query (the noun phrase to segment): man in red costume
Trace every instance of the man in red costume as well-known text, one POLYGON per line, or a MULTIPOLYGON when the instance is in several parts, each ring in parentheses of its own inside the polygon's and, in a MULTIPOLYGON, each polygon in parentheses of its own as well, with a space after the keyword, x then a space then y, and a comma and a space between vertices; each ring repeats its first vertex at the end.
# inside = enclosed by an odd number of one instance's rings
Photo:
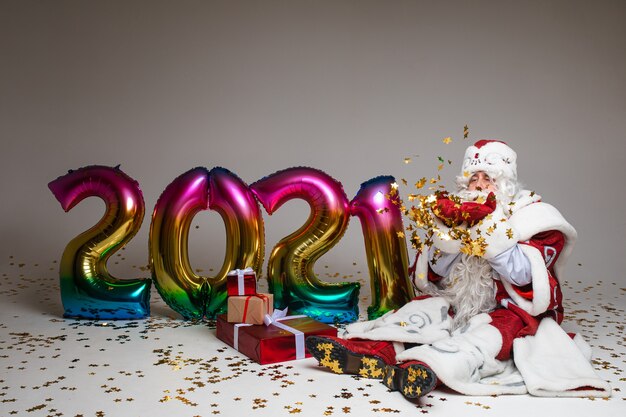
POLYGON ((422 295, 401 308, 378 319, 349 325, 343 338, 308 337, 306 346, 320 364, 336 372, 381 379, 388 388, 401 391, 408 399, 424 395, 440 383, 467 395, 519 394, 528 393, 545 396, 609 396, 610 388, 606 382, 596 376, 589 362, 590 348, 578 335, 572 339, 558 327, 563 318, 562 295, 559 281, 563 267, 576 239, 576 231, 553 206, 542 202, 539 195, 520 188, 517 178, 516 154, 504 141, 480 140, 466 150, 461 172, 457 179, 458 192, 456 197, 441 196, 434 207, 433 245, 417 257, 411 271, 415 287, 422 295), (561 365, 547 360, 552 354, 565 360, 561 365))

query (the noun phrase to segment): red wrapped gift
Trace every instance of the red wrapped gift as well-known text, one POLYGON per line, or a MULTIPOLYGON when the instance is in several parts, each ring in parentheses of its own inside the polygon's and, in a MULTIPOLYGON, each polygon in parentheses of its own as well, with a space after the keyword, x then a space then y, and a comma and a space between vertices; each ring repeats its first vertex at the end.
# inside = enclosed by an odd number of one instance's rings
POLYGON ((236 269, 229 272, 227 276, 227 295, 230 296, 255 295, 257 290, 256 281, 256 276, 255 271, 251 268, 244 269, 236 269))
POLYGON ((337 336, 337 329, 306 316, 290 316, 274 321, 269 325, 254 325, 229 323, 224 315, 218 315, 217 320, 216 336, 225 343, 236 349, 241 353, 262 365, 311 357, 310 353, 305 349, 304 340, 309 335, 337 336))

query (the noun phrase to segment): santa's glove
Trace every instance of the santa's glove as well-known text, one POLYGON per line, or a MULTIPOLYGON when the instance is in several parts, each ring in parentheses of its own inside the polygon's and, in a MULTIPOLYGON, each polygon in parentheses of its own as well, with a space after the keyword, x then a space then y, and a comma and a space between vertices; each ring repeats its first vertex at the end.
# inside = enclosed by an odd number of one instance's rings
POLYGON ((437 198, 436 205, 432 209, 434 215, 448 226, 459 226, 463 221, 461 210, 462 205, 448 198, 447 193, 441 192, 437 198))
POLYGON ((471 227, 494 211, 496 207, 496 198, 494 193, 490 192, 485 202, 484 203, 470 202, 463 202, 460 208, 460 216, 462 220, 467 222, 471 227))
POLYGON ((442 251, 443 252, 451 254, 456 254, 460 253, 461 246, 462 244, 458 234, 461 226, 458 226, 453 229, 445 225, 441 220, 436 217, 433 217, 434 223, 434 233, 432 238, 433 242, 433 247, 442 251))
POLYGON ((499 206, 494 212, 470 228, 470 237, 475 247, 479 246, 484 249, 480 255, 488 260, 508 250, 517 244, 519 240, 519 234, 512 226, 502 210, 499 206))

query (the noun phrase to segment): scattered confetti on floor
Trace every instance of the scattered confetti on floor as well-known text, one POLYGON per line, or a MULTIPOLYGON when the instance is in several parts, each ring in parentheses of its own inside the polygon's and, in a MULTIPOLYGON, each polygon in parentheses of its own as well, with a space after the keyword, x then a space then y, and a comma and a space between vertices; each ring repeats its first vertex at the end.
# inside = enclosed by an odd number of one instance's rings
MULTIPOLYGON (((451 415, 476 416, 520 415, 617 416, 626 415, 626 356, 624 324, 626 305, 626 284, 607 281, 572 281, 564 283, 567 330, 578 329, 594 348, 594 366, 600 376, 611 382, 614 391, 611 399, 578 398, 572 399, 551 399, 522 396, 467 397, 445 389, 438 389, 416 401, 408 401, 398 393, 389 392, 379 381, 332 374, 319 367, 313 358, 261 367, 215 338, 213 323, 181 321, 154 291, 152 295, 152 316, 145 320, 121 321, 98 321, 63 319, 56 262, 27 262, 13 256, 2 260, 0 276, 0 416, 151 416, 203 417, 216 415, 275 416, 299 415, 308 416, 451 415)), ((361 311, 365 312, 370 301, 366 282, 361 278, 363 269, 353 262, 354 271, 343 274, 331 272, 332 268, 322 268, 321 279, 356 280, 362 283, 361 311)))

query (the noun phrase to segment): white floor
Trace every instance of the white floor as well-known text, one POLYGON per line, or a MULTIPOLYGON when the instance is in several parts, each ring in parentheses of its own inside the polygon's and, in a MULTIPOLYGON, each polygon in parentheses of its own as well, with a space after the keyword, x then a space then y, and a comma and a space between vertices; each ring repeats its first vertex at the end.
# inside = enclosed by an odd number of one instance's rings
MULTIPOLYGON (((214 329, 205 324, 193 324, 177 319, 156 293, 152 294, 152 317, 142 321, 97 322, 62 319, 56 263, 40 264, 20 261, 17 256, 2 261, 0 284, 0 416, 170 416, 183 417, 219 415, 230 416, 280 416, 294 414, 309 416, 349 415, 368 416, 392 414, 412 415, 513 416, 626 416, 625 334, 624 330, 626 283, 598 282, 594 285, 573 282, 565 283, 567 326, 578 328, 594 347, 595 367, 600 375, 611 382, 614 390, 612 399, 547 399, 527 396, 468 397, 444 390, 437 390, 416 402, 407 401, 398 393, 391 393, 378 381, 331 374, 318 366, 314 358, 263 367, 255 364, 215 338, 214 329)), ((365 291, 363 308, 370 302, 365 291)))

